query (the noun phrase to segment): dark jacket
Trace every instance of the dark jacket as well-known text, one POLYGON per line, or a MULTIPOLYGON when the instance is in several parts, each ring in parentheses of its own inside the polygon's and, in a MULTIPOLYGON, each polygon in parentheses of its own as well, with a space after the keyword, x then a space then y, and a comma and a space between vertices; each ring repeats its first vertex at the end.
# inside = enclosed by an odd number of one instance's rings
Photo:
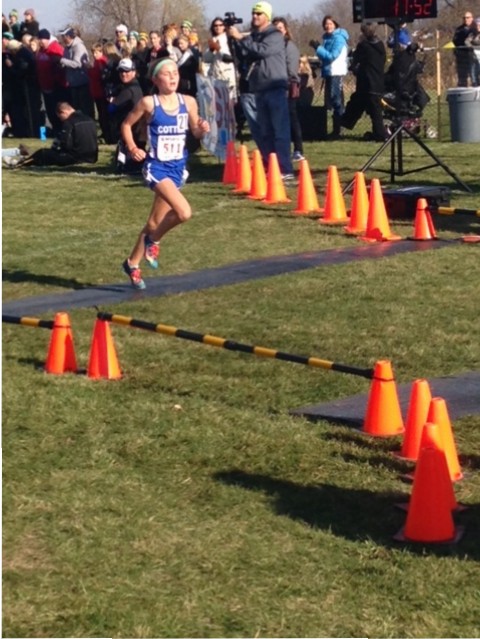
POLYGON ((365 39, 359 42, 354 52, 352 62, 352 69, 356 76, 356 88, 357 92, 365 93, 384 94, 384 77, 386 57, 386 50, 383 42, 376 37, 369 40, 365 39))
POLYGON ((279 88, 287 89, 288 85, 285 45, 284 37, 275 26, 271 25, 263 31, 254 31, 248 36, 238 41, 238 46, 242 56, 252 61, 248 77, 251 92, 261 92, 279 88))
POLYGON ((68 153, 79 162, 84 162, 95 163, 98 158, 98 145, 96 124, 95 121, 78 110, 73 113, 63 122, 62 129, 59 136, 59 150, 68 153))
MULTIPOLYGON (((137 78, 134 78, 130 83, 121 83, 117 88, 113 101, 108 108, 110 115, 112 136, 115 142, 121 139, 121 135, 120 126, 125 118, 143 96, 142 88, 137 78)), ((134 139, 137 145, 142 141, 145 142, 144 124, 141 120, 133 126, 132 130, 134 139)))

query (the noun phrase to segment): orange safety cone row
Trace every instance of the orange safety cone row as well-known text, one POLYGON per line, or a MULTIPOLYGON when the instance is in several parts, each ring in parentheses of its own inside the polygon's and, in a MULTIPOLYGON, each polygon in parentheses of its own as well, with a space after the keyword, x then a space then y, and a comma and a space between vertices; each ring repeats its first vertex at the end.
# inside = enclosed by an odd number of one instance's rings
POLYGON ((45 365, 45 371, 50 374, 62 374, 68 372, 77 372, 77 366, 70 320, 69 315, 64 312, 60 312, 55 315, 51 337, 45 365))
POLYGON ((265 198, 267 191, 267 179, 260 151, 256 148, 252 153, 252 169, 251 188, 248 197, 250 199, 261 200, 265 198))
POLYGON ((262 201, 263 203, 268 204, 287 203, 292 201, 287 196, 285 186, 283 182, 277 156, 275 153, 270 153, 268 161, 267 176, 267 192, 265 197, 262 201))
POLYGON ((395 241, 402 238, 391 233, 382 192, 379 179, 375 178, 371 182, 370 187, 368 215, 366 232, 360 239, 367 242, 386 241, 395 241))
POLYGON ((239 194, 248 194, 251 188, 252 174, 251 167, 248 155, 248 150, 246 145, 242 144, 240 147, 237 167, 236 188, 231 192, 239 194))
POLYGON ((97 319, 95 324, 89 358, 87 373, 88 378, 101 379, 118 379, 122 376, 115 348, 108 321, 97 319))
POLYGON ((421 450, 415 473, 410 503, 404 528, 395 535, 396 540, 426 543, 452 543, 457 541, 464 530, 455 527, 452 514, 452 496, 447 483, 449 474, 444 452, 434 447, 426 447, 421 450))
POLYGON ((350 212, 350 220, 348 225, 344 227, 345 233, 351 235, 356 235, 366 232, 369 206, 369 198, 365 180, 365 176, 363 172, 356 172, 354 178, 354 182, 351 207, 350 212))
POLYGON ((309 166, 308 160, 304 159, 299 162, 299 185, 297 199, 297 206, 292 212, 296 214, 307 214, 313 212, 321 212, 313 180, 309 166))
POLYGON ((437 239, 436 233, 434 227, 426 198, 419 198, 417 202, 414 226, 414 237, 411 239, 418 240, 428 240, 437 239))
POLYGON ((397 389, 390 362, 385 360, 376 362, 367 404, 366 412, 362 431, 366 434, 374 436, 383 437, 395 436, 403 433, 404 429, 397 389))
POLYGON ((429 384, 426 379, 418 379, 413 382, 405 425, 405 429, 403 441, 401 449, 396 455, 403 459, 411 461, 417 461, 420 450, 421 439, 424 426, 427 421, 431 398, 431 393, 429 384))
POLYGON ((236 184, 237 170, 237 159, 236 155, 235 144, 233 140, 227 142, 226 153, 226 157, 223 174, 222 181, 223 184, 236 184))
POLYGON ((318 220, 320 224, 344 224, 348 219, 346 208, 339 179, 337 167, 331 164, 328 168, 326 192, 324 212, 324 217, 318 220))
POLYGON ((459 462, 457 451, 450 420, 446 403, 444 399, 439 397, 434 397, 431 401, 428 414, 428 421, 438 425, 450 475, 451 481, 455 482, 463 479, 463 474, 459 462))

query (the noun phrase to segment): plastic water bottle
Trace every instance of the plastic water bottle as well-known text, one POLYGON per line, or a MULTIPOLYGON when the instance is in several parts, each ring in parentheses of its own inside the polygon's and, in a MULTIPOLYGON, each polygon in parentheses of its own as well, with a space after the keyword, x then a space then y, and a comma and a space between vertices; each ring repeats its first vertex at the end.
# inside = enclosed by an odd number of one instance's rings
POLYGON ((41 141, 46 141, 47 137, 46 132, 46 128, 45 126, 41 126, 39 130, 39 136, 41 141))

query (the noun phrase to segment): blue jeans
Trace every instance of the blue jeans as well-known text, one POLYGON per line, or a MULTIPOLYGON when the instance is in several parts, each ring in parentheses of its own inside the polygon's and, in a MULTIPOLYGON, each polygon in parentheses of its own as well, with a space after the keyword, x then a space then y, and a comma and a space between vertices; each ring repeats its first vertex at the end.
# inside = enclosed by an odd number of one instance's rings
POLYGON ((345 109, 344 105, 343 82, 343 76, 329 76, 325 78, 325 105, 329 110, 333 110, 334 115, 340 116, 343 115, 345 109))
POLYGON ((257 120, 260 130, 259 147, 264 165, 268 167, 268 161, 270 153, 276 153, 280 168, 282 174, 293 174, 293 167, 290 156, 290 121, 287 94, 286 88, 277 88, 255 94, 257 113, 257 120))
POLYGON ((257 111, 256 107, 255 94, 251 93, 242 93, 240 96, 240 100, 244 115, 245 115, 252 137, 256 145, 259 146, 260 134, 260 129, 257 120, 257 111))

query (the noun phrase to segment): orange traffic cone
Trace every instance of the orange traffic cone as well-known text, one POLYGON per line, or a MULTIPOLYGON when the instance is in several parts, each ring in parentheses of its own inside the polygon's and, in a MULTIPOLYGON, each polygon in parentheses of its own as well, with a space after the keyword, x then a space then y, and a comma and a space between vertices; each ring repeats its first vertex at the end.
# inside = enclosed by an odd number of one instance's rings
POLYGON ((237 160, 236 155, 235 144, 233 140, 227 142, 226 153, 226 160, 224 166, 223 176, 222 181, 223 184, 236 184, 237 170, 237 160))
POLYGON ((320 212, 321 210, 319 206, 318 200, 309 166, 308 160, 304 159, 300 161, 299 180, 299 184, 297 200, 297 206, 292 213, 299 214, 307 214, 311 212, 320 212))
POLYGON ((261 200, 265 198, 267 190, 267 180, 260 151, 256 148, 252 153, 252 175, 250 192, 247 198, 252 199, 261 200))
POLYGON ((89 362, 87 372, 87 377, 97 379, 103 378, 108 379, 117 379, 121 378, 121 372, 113 340, 108 322, 97 318, 94 328, 93 336, 89 358, 89 362))
POLYGON ((428 240, 437 239, 436 234, 428 206, 427 200, 424 198, 419 198, 417 202, 414 229, 414 240, 428 240))
POLYGON ((45 365, 45 372, 52 374, 62 374, 66 372, 77 372, 77 366, 70 320, 68 314, 64 312, 60 312, 55 315, 52 333, 45 365))
POLYGON ((233 193, 244 194, 250 192, 252 177, 251 165, 249 159, 247 146, 242 144, 240 147, 237 168, 236 188, 232 191, 233 193))
POLYGON ((342 192, 338 174, 337 167, 331 164, 328 168, 326 192, 324 212, 324 217, 318 220, 321 224, 344 224, 348 219, 346 208, 342 192))
POLYGON ((386 437, 398 435, 404 432, 404 429, 396 385, 391 366, 390 361, 379 361, 375 363, 373 379, 370 390, 362 432, 373 436, 386 437))
POLYGON ((350 221, 348 225, 344 227, 345 233, 352 235, 363 233, 366 232, 369 206, 369 198, 365 180, 365 176, 363 172, 356 172, 354 178, 354 183, 352 197, 352 203, 350 213, 350 221))
POLYGON ((431 397, 431 391, 427 380, 423 379, 418 379, 413 382, 405 425, 405 431, 401 451, 395 454, 399 457, 411 461, 416 461, 420 450, 420 446, 423 428, 427 420, 431 397))
POLYGON ((451 481, 455 482, 460 480, 463 476, 459 462, 451 424, 446 403, 444 398, 436 397, 431 399, 428 415, 428 421, 437 424, 440 431, 440 435, 448 465, 451 481))
MULTIPOLYGON (((458 504, 450 477, 441 439, 439 427, 435 423, 426 422, 422 430, 419 455, 424 448, 433 448, 442 451, 447 469, 446 472, 442 473, 440 479, 445 482, 445 486, 442 487, 442 493, 449 497, 451 504, 451 509, 455 511, 462 511, 466 509, 465 506, 458 504)), ((408 511, 409 503, 404 504, 398 504, 398 507, 408 511)), ((404 477, 413 480, 415 473, 411 473, 404 477)))
POLYGON ((455 528, 452 515, 452 500, 450 492, 446 490, 448 478, 448 469, 444 452, 433 447, 428 447, 421 450, 415 473, 411 498, 408 510, 405 526, 394 538, 400 541, 409 541, 425 543, 438 543, 457 542, 464 530, 455 528))
POLYGON ((381 241, 395 241, 402 238, 391 233, 380 183, 379 179, 375 178, 371 180, 370 190, 368 215, 366 233, 360 239, 370 242, 381 241))
POLYGON ((282 179, 277 156, 274 152, 269 155, 267 174, 267 191, 265 199, 261 201, 266 204, 287 203, 291 201, 287 196, 285 186, 282 179))

